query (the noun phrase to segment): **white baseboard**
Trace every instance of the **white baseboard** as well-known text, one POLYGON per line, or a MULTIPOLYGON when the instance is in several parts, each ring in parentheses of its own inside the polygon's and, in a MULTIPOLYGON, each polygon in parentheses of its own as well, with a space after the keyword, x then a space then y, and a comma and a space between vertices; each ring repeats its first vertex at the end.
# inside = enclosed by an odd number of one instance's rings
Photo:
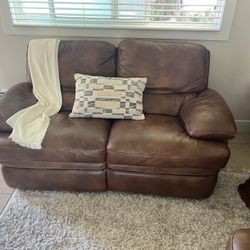
POLYGON ((237 127, 238 132, 245 133, 250 133, 250 120, 235 120, 237 127))

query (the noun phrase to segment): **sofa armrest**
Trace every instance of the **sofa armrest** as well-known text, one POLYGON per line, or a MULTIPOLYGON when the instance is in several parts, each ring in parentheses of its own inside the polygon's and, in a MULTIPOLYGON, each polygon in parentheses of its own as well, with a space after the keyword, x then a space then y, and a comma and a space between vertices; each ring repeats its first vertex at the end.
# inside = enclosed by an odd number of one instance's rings
POLYGON ((204 139, 208 138, 215 139, 231 139, 235 136, 237 131, 233 116, 228 106, 225 101, 221 95, 215 91, 211 89, 207 89, 202 92, 196 97, 186 102, 181 108, 179 115, 180 120, 181 120, 186 131, 191 137, 204 139))
POLYGON ((0 113, 0 131, 3 132, 10 132, 12 129, 5 121, 0 113))
POLYGON ((0 131, 10 131, 11 129, 6 123, 5 121, 10 117, 17 112, 34 104, 38 101, 37 100, 33 94, 32 89, 32 85, 27 82, 23 82, 25 83, 20 83, 15 85, 8 90, 0 99, 0 131))

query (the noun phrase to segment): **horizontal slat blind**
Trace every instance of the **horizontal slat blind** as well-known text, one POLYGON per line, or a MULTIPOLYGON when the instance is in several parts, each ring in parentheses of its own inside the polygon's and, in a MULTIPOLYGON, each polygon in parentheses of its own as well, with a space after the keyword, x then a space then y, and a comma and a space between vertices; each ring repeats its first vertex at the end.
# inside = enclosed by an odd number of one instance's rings
POLYGON ((72 0, 74 1, 64 0, 9 0, 10 9, 14 26, 15 25, 48 26, 87 27, 112 28, 153 29, 211 30, 219 30, 222 22, 224 8, 226 0, 133 0, 72 0))

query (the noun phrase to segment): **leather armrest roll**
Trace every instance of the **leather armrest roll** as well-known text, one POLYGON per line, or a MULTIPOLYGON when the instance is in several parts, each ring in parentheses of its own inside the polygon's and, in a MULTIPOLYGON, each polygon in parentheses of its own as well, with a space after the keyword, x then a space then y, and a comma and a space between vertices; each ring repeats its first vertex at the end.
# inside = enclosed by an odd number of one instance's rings
POLYGON ((207 89, 201 92, 198 96, 186 102, 182 107, 179 114, 179 117, 186 131, 190 136, 195 138, 214 139, 231 139, 235 136, 237 131, 235 122, 232 114, 227 104, 221 95, 215 91, 211 89, 207 89))
POLYGON ((10 117, 17 112, 34 104, 38 101, 37 100, 33 94, 32 90, 32 86, 31 84, 27 82, 23 82, 15 85, 8 90, 0 99, 0 130, 3 131, 10 131, 11 129, 7 124, 5 121, 10 117))
POLYGON ((0 114, 0 131, 3 132, 10 132, 11 130, 11 128, 5 121, 0 114))

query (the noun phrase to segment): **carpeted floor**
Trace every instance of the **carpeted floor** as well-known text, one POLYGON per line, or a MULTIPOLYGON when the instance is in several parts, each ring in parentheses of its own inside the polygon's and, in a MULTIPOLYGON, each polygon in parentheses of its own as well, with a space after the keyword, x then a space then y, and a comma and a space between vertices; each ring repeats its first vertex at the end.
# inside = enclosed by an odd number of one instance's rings
POLYGON ((0 217, 0 249, 75 249, 136 249, 203 250, 217 250, 224 249, 229 235, 236 229, 250 227, 250 211, 245 207, 238 194, 237 189, 238 184, 246 180, 250 173, 239 173, 223 171, 220 175, 216 189, 213 195, 205 200, 196 200, 167 198, 110 192, 104 193, 80 193, 46 192, 16 191, 11 198, 0 217))

